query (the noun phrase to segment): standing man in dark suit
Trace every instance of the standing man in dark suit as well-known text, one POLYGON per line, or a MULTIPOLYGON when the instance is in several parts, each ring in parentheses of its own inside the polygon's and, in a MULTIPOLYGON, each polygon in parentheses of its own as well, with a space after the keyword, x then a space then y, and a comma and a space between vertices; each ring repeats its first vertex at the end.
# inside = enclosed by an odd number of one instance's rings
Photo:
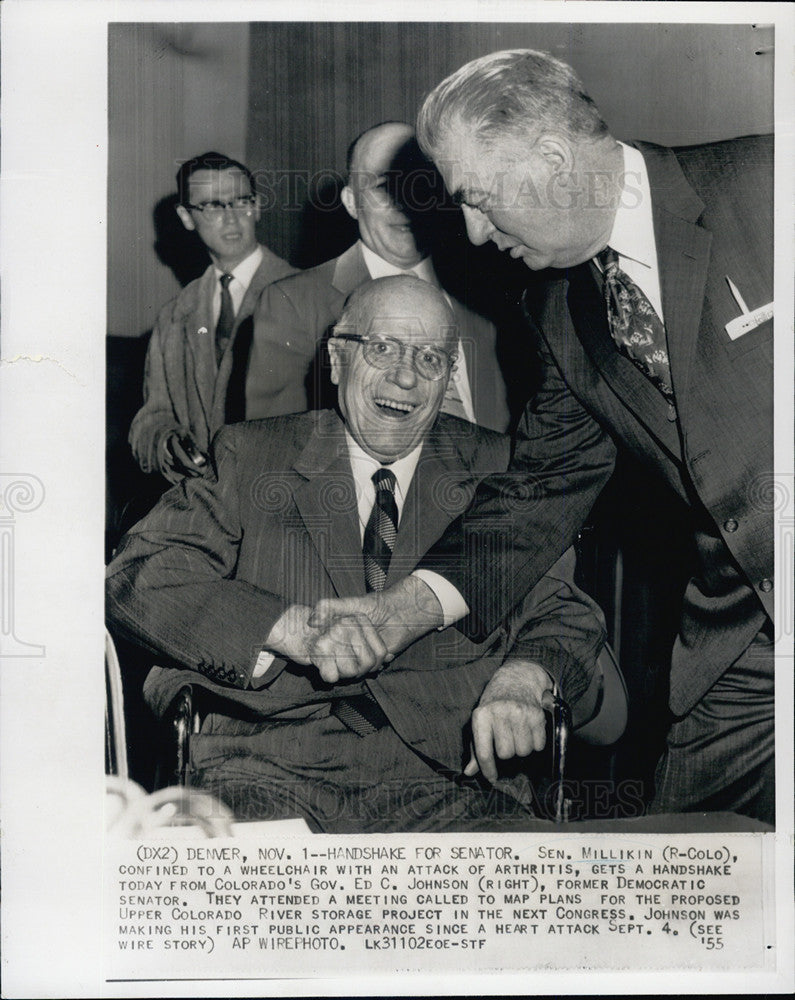
MULTIPOLYGON (((676 150, 615 141, 572 69, 545 53, 522 50, 495 53, 467 64, 436 87, 421 108, 417 135, 463 209, 472 242, 491 241, 543 275, 540 293, 525 297, 528 316, 537 333, 544 378, 520 426, 509 476, 485 479, 462 523, 455 524, 425 561, 458 591, 454 601, 427 572, 356 606, 379 625, 391 651, 435 625, 466 618, 461 627, 474 639, 490 631, 572 540, 611 473, 618 448, 627 448, 658 474, 660 488, 677 494, 690 508, 698 570, 685 588, 680 629, 671 655, 670 706, 676 718, 657 772, 652 811, 733 810, 774 822, 773 578, 772 458, 772 139, 753 137, 676 150), (503 525, 502 561, 461 556, 463 527, 476 536, 493 524, 503 525), (536 501, 524 515, 516 477, 523 477, 536 501)), ((346 602, 325 607, 326 616, 353 610, 346 602)), ((495 716, 495 732, 508 724, 495 716)))
MULTIPOLYGON (((246 419, 300 411, 315 405, 321 378, 316 386, 306 386, 317 349, 329 327, 338 319, 348 294, 368 280, 395 274, 412 274, 434 285, 439 285, 422 231, 432 217, 433 200, 428 174, 433 168, 420 156, 411 126, 400 122, 387 122, 368 129, 350 145, 347 164, 348 182, 340 194, 345 208, 359 226, 359 240, 339 257, 285 279, 264 293, 255 313, 254 332, 246 385, 246 419)), ((505 382, 497 359, 495 326, 448 295, 460 332, 457 363, 441 410, 498 431, 506 431, 509 419, 505 382)))
MULTIPOLYGON (((108 572, 108 616, 116 628, 190 670, 156 668, 147 683, 150 701, 160 710, 186 680, 213 689, 219 706, 191 743, 192 781, 224 798, 241 817, 303 816, 317 829, 328 831, 486 829, 503 822, 517 824, 528 814, 515 781, 492 791, 462 777, 470 753, 465 728, 475 705, 479 714, 496 704, 527 722, 508 756, 528 754, 544 744, 543 716, 533 712, 555 680, 578 714, 586 713, 603 633, 599 610, 572 582, 573 553, 559 560, 506 623, 477 643, 453 632, 429 635, 383 668, 351 678, 345 665, 350 653, 375 667, 386 651, 365 617, 352 615, 321 629, 309 624, 314 605, 325 597, 362 596, 404 577, 468 502, 480 477, 508 462, 508 438, 439 412, 456 349, 457 333, 452 312, 439 291, 416 277, 390 277, 369 283, 353 294, 330 342, 333 381, 339 388, 339 412, 319 411, 227 426, 218 433, 211 455, 212 472, 173 489, 124 539, 108 572)), ((473 738, 481 756, 493 753, 483 742, 476 715, 473 738)))
POLYGON ((241 323, 250 316, 264 286, 294 271, 287 263, 257 242, 256 229, 260 212, 253 177, 245 165, 213 151, 184 162, 176 176, 179 200, 176 210, 185 229, 196 232, 213 261, 202 276, 188 284, 158 315, 147 351, 144 381, 144 404, 132 422, 129 438, 133 454, 144 472, 160 472, 173 484, 186 475, 201 475, 207 471, 206 454, 215 431, 226 421, 227 390, 233 366, 235 342, 241 323))

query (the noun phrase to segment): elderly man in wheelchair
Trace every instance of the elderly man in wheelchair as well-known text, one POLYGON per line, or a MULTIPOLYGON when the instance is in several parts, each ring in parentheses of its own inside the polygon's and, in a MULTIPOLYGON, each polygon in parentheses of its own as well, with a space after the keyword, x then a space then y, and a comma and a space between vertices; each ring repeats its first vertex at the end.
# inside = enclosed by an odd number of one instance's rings
MULTIPOLYGON (((551 741, 560 768, 569 726, 599 744, 620 737, 626 717, 626 697, 615 662, 605 648, 600 609, 573 583, 574 553, 566 552, 529 594, 516 594, 513 613, 487 639, 476 643, 452 628, 432 632, 393 658, 365 615, 324 615, 322 601, 374 592, 407 576, 450 522, 465 510, 480 479, 508 464, 509 439, 443 412, 459 334, 443 293, 415 277, 374 280, 353 293, 327 344, 332 379, 338 390, 338 410, 298 414, 224 427, 213 442, 211 475, 179 483, 123 540, 108 571, 108 619, 112 628, 155 654, 158 663, 146 680, 145 695, 156 715, 165 716, 177 698, 183 720, 177 728, 191 739, 179 768, 190 785, 218 796, 240 820, 302 817, 316 832, 364 832, 520 829, 539 812, 535 760, 551 741), (187 695, 204 708, 200 722, 185 725, 194 708, 187 695), (549 711, 557 718, 552 741, 546 736, 549 711)), ((506 586, 499 573, 502 524, 488 534, 494 557, 494 586, 506 586)))

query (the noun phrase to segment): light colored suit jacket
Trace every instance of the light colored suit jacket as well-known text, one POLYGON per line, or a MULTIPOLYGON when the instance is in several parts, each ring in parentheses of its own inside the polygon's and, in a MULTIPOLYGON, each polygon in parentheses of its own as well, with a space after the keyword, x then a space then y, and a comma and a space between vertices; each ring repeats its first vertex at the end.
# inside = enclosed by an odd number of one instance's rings
MULTIPOLYGON (((277 283, 263 294, 255 312, 253 339, 246 382, 246 418, 253 419, 300 411, 316 406, 323 397, 324 372, 312 368, 325 332, 339 319, 347 296, 370 278, 358 241, 342 255, 277 283)), ((508 428, 509 416, 505 383, 496 356, 496 330, 493 324, 450 296, 465 355, 476 423, 502 433, 508 428)))
POLYGON ((773 302, 772 208, 773 137, 750 137, 677 150, 639 143, 648 171, 670 363, 679 421, 670 421, 666 400, 632 362, 618 353, 610 335, 598 279, 590 262, 565 271, 550 271, 537 296, 526 298, 527 314, 538 331, 544 378, 520 425, 510 479, 486 479, 468 516, 505 524, 501 542, 505 560, 495 570, 493 561, 476 556, 463 564, 458 558, 462 525, 456 525, 432 554, 432 563, 462 591, 473 613, 462 627, 475 636, 488 632, 511 606, 500 581, 511 580, 510 594, 530 587, 573 539, 613 469, 617 446, 629 449, 691 508, 698 571, 686 587, 680 631, 672 656, 670 704, 676 714, 685 714, 744 650, 773 613, 773 367, 771 320, 732 341, 725 325, 741 313, 724 278, 732 278, 751 310, 773 302), (515 501, 517 481, 536 496, 536 504, 520 515, 515 501))
POLYGON ((232 337, 219 365, 216 365, 213 311, 212 305, 216 282, 215 269, 211 264, 201 277, 191 282, 159 312, 147 351, 144 379, 144 403, 132 422, 129 439, 135 459, 145 473, 161 471, 163 436, 175 429, 192 433, 200 449, 206 452, 214 434, 224 422, 227 387, 232 369, 235 338, 241 323, 250 317, 262 291, 268 284, 293 272, 293 268, 265 247, 261 247, 263 258, 247 290, 236 316, 232 337))
MULTIPOLYGON (((311 605, 324 597, 365 595, 366 591, 355 491, 342 423, 332 410, 307 413, 227 426, 218 433, 212 450, 214 475, 185 481, 171 490, 123 540, 108 571, 108 618, 117 630, 188 670, 158 669, 147 683, 148 697, 159 712, 186 679, 203 684, 228 701, 230 714, 243 711, 269 716, 298 711, 309 704, 369 689, 398 733, 411 747, 448 767, 461 770, 464 747, 462 731, 487 681, 509 652, 538 660, 558 679, 567 697, 574 702, 588 685, 604 637, 599 610, 573 583, 573 553, 567 553, 524 601, 517 615, 478 644, 453 629, 434 633, 413 644, 378 674, 350 684, 322 684, 315 670, 277 659, 252 690, 251 673, 271 628, 286 607, 295 603, 311 605)), ((422 555, 471 500, 477 481, 490 471, 507 466, 508 439, 458 419, 441 414, 426 440, 402 511, 387 586, 411 572, 422 555)))

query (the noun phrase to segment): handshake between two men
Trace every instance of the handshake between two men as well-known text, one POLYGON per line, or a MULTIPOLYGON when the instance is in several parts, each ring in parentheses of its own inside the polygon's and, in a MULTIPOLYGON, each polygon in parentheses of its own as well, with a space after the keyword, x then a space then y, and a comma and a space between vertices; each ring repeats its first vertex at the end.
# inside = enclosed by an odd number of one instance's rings
MULTIPOLYGON (((299 605, 289 607, 272 628, 266 647, 295 662, 316 667, 322 681, 331 684, 375 674, 408 645, 432 629, 443 625, 442 609, 432 589, 417 576, 409 576, 386 592, 374 592, 363 597, 321 600, 315 608, 299 605)), ((495 757, 506 760, 516 756, 523 757, 544 748, 546 725, 543 711, 550 710, 553 684, 550 675, 537 663, 519 658, 505 660, 487 684, 472 715, 472 754, 463 772, 470 777, 480 771, 491 782, 498 780, 495 757)))

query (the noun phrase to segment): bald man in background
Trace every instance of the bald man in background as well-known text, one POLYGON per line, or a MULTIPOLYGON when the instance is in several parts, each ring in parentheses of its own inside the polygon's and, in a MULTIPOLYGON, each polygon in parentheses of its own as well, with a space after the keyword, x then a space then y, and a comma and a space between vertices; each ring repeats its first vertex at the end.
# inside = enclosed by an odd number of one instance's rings
MULTIPOLYGON (((359 240, 342 255, 276 283, 264 293, 254 314, 254 331, 246 381, 246 418, 252 419, 296 412, 322 405, 323 385, 318 380, 311 386, 310 371, 325 333, 339 319, 347 296, 367 280, 399 274, 413 274, 433 285, 439 286, 423 233, 432 223, 433 202, 431 183, 433 167, 420 154, 411 125, 388 121, 366 130, 350 145, 347 164, 348 181, 341 193, 342 204, 359 227, 359 240)), ((508 427, 509 417, 505 381, 496 357, 496 331, 494 325, 445 292, 459 329, 458 358, 441 411, 503 433, 508 427)))

